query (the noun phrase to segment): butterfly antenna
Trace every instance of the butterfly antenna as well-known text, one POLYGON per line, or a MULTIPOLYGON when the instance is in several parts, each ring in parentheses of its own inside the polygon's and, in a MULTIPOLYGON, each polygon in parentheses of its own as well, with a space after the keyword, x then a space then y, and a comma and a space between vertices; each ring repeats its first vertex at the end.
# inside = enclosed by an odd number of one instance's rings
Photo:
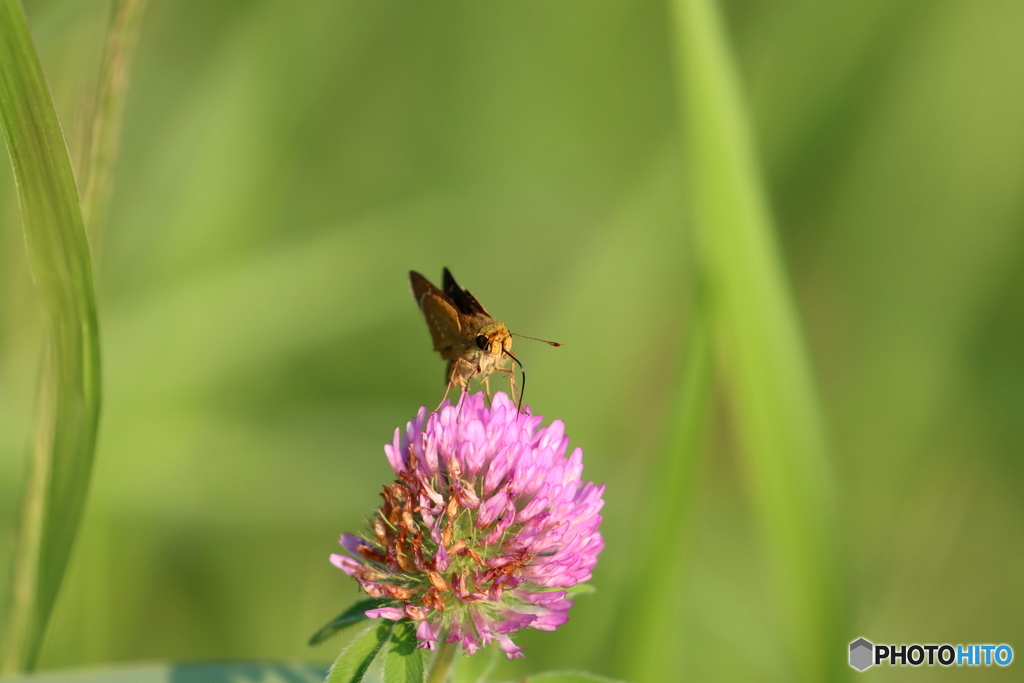
POLYGON ((537 341, 548 344, 554 347, 559 347, 563 346, 563 344, 532 337, 530 337, 516 333, 510 332, 511 335, 514 336, 531 340, 537 341))
POLYGON ((520 389, 520 393, 517 408, 520 413, 522 412, 522 403, 525 390, 526 377, 525 374, 525 369, 521 362, 511 353, 503 349, 503 353, 513 360, 512 361, 520 367, 522 378, 522 386, 520 389))

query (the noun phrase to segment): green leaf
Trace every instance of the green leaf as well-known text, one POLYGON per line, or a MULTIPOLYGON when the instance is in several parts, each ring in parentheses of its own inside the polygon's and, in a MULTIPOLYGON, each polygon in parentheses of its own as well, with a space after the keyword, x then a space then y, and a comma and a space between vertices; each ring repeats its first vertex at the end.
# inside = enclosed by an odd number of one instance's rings
POLYGON ((330 670, 326 679, 326 683, 361 683, 367 671, 389 638, 395 624, 391 621, 380 619, 374 624, 368 627, 359 635, 342 651, 330 670))
POLYGON ((416 633, 417 623, 410 620, 404 620, 396 624, 391 636, 383 664, 383 683, 423 683, 425 670, 424 651, 416 647, 417 642, 416 633))
POLYGON ((68 153, 47 84, 19 0, 0 0, 0 119, 14 171, 32 272, 44 310, 49 334, 44 360, 32 464, 15 564, 5 651, 0 658, 0 673, 33 668, 47 624, 65 572, 89 486, 100 407, 100 353, 91 257, 68 153))
POLYGON ((308 644, 312 646, 316 645, 335 635, 344 629, 366 619, 365 611, 379 607, 391 601, 386 598, 368 598, 355 603, 315 633, 310 639, 308 644))
POLYGON ((551 671, 529 676, 522 679, 518 679, 516 683, 619 683, 617 680, 585 672, 577 671, 551 671))

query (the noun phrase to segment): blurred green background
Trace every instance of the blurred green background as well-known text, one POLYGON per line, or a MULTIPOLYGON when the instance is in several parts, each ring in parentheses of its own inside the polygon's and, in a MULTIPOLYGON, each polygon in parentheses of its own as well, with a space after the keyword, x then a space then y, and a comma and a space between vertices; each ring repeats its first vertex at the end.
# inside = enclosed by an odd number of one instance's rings
MULTIPOLYGON (((778 643, 776 602, 723 390, 716 393, 708 443, 698 466, 686 566, 660 566, 658 587, 638 585, 640 553, 689 316, 694 274, 667 9, 662 2, 555 1, 402 3, 343 0, 149 1, 129 95, 110 221, 96 257, 106 393, 89 505, 41 660, 44 668, 145 659, 334 658, 337 647, 306 648, 307 636, 358 596, 354 583, 326 562, 340 532, 360 529, 389 473, 381 447, 396 426, 441 398, 443 368, 406 285, 409 268, 438 279, 445 265, 515 332, 559 340, 565 349, 515 342, 530 375, 527 400, 537 412, 564 419, 574 443, 587 453, 585 477, 609 484, 596 594, 579 599, 568 624, 554 633, 524 633, 528 658, 503 666, 501 679, 557 667, 626 676, 621 642, 639 593, 682 583, 683 603, 659 616, 678 636, 678 665, 664 672, 665 680, 790 680, 778 643)), ((1006 0, 865 0, 855 3, 731 0, 723 5, 755 131, 762 170, 809 344, 828 429, 848 608, 843 635, 890 643, 1009 643, 1024 655, 1024 466, 1024 5, 1006 0)), ((13 180, 6 161, 0 172, 0 600, 5 600, 35 401, 43 324, 27 265, 13 180)), ((80 155, 83 97, 94 88, 110 7, 102 0, 26 0, 29 17, 73 155, 80 155)), ((879 681, 931 675, 926 670, 874 669, 879 681)), ((979 675, 967 668, 941 671, 951 681, 979 675)), ((1010 681, 1020 663, 984 675, 1010 681)))

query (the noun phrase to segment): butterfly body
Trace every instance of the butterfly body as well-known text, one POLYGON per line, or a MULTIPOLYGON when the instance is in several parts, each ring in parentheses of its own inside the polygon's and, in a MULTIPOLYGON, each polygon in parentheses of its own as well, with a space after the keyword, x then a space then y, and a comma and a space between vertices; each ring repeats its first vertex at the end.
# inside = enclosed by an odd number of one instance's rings
POLYGON ((497 371, 505 373, 512 379, 512 371, 507 367, 512 354, 512 337, 504 323, 493 318, 472 294, 458 285, 446 267, 443 276, 443 290, 438 288, 417 272, 410 270, 410 283, 413 295, 427 323, 435 349, 447 362, 446 379, 449 391, 453 386, 467 391, 471 378, 478 376, 486 383, 491 373, 497 371))

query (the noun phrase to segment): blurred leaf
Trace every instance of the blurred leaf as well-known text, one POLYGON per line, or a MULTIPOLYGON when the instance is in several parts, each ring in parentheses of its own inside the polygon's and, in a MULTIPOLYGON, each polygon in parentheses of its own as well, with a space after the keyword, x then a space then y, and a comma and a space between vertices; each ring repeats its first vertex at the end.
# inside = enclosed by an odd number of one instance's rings
POLYGON ((76 670, 48 672, 30 675, 5 677, 0 678, 1 683, 311 683, 323 681, 327 669, 321 665, 289 662, 231 662, 210 664, 191 664, 127 665, 76 670))
POLYGON ((591 594, 596 592, 596 588, 591 583, 583 583, 572 586, 566 589, 566 598, 574 598, 583 595, 591 594))
POLYGON ((680 634, 677 620, 666 622, 662 615, 682 613, 682 586, 687 578, 682 574, 687 561, 695 484, 694 471, 710 414, 709 406, 713 387, 713 350, 710 315, 703 288, 699 288, 681 373, 677 381, 678 393, 675 407, 670 416, 667 440, 659 467, 655 470, 649 527, 640 565, 647 567, 639 580, 640 594, 628 602, 619 656, 625 661, 625 670, 631 679, 641 681, 656 680, 662 672, 672 670, 678 660, 677 644, 680 634), (670 580, 664 581, 665 567, 673 568, 670 580))
POLYGON ((457 657, 453 664, 451 674, 451 683, 487 683, 498 662, 500 650, 495 644, 483 649, 473 656, 457 657))
POLYGON ((142 14, 147 0, 117 0, 114 5, 107 36, 95 116, 92 122, 88 162, 82 170, 81 184, 84 189, 81 202, 83 218, 93 248, 97 249, 105 223, 113 185, 113 170, 118 156, 121 127, 129 77, 137 43, 142 14))
POLYGON ((547 592, 551 593, 556 592, 565 591, 565 598, 572 598, 581 595, 590 594, 596 592, 596 588, 591 583, 581 583, 568 588, 544 587, 536 592, 547 592))
POLYGON ((383 683, 423 683, 425 667, 424 658, 424 650, 416 648, 417 642, 416 632, 417 624, 410 620, 403 620, 395 625, 389 641, 383 664, 383 683))
POLYGON ((791 297, 759 175, 747 116, 725 31, 714 0, 675 0, 672 5, 679 66, 678 86, 687 132, 692 196, 700 250, 707 273, 716 338, 719 343, 749 481, 779 587, 782 634, 796 681, 825 681, 844 675, 840 660, 830 654, 843 645, 839 625, 842 597, 834 546, 835 524, 823 429, 796 309, 791 297))
POLYGON ((319 630, 310 638, 309 645, 314 646, 335 635, 340 631, 348 627, 366 619, 365 611, 379 607, 390 601, 390 599, 370 598, 358 602, 348 608, 334 619, 319 630))
POLYGON ((15 174, 32 271, 49 326, 50 340, 44 367, 29 489, 26 494, 11 600, 3 673, 34 667, 45 630, 63 578, 88 489, 92 467, 100 402, 100 357, 91 259, 69 156, 50 94, 19 0, 0 0, 0 118, 15 174))
POLYGON ((585 672, 577 671, 552 671, 529 676, 519 680, 517 683, 617 683, 615 679, 605 677, 585 672))
POLYGON ((395 622, 381 619, 368 628, 342 651, 332 666, 326 679, 326 683, 361 683, 367 671, 389 638, 395 622))

